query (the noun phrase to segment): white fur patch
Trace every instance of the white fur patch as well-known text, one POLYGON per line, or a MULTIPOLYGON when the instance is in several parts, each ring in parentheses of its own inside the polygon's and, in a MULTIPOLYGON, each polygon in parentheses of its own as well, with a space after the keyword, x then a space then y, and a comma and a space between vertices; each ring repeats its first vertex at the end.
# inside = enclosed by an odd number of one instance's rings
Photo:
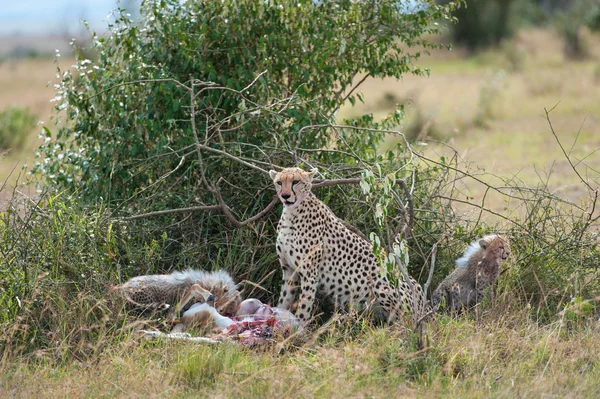
POLYGON ((167 277, 173 285, 178 285, 191 279, 195 283, 200 282, 208 287, 213 286, 218 286, 222 284, 227 285, 230 292, 236 291, 237 287, 232 278, 226 271, 220 270, 209 272, 201 270, 189 269, 187 271, 179 272, 175 272, 167 276, 167 277))
POLYGON ((498 237, 498 235, 493 235, 489 235, 477 240, 473 241, 467 248, 461 257, 458 259, 456 261, 457 268, 466 268, 468 261, 472 256, 478 252, 483 249, 478 242, 482 239, 489 243, 492 240, 498 237))
POLYGON ((189 308, 182 316, 181 320, 185 320, 185 318, 191 318, 197 314, 202 312, 206 312, 210 314, 213 318, 217 326, 221 328, 225 328, 234 323, 230 318, 220 315, 217 310, 213 307, 205 303, 196 303, 189 308))

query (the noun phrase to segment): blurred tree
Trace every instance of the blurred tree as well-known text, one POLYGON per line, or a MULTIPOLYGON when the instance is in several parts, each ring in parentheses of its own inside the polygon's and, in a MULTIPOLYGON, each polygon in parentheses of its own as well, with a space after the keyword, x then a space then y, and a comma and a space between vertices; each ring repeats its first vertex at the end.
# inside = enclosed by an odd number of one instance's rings
MULTIPOLYGON (((511 35, 512 31, 510 22, 513 4, 519 3, 512 0, 466 0, 466 6, 458 9, 454 14, 457 18, 459 22, 452 30, 455 42, 465 45, 473 50, 481 47, 498 44, 502 39, 511 35)), ((448 3, 448 0, 441 0, 440 3, 448 3)))
POLYGON ((30 132, 34 129, 37 123, 37 118, 30 110, 26 108, 8 107, 0 112, 0 156, 4 150, 18 150, 22 149, 26 142, 30 132))
POLYGON ((564 47, 565 55, 571 58, 578 58, 580 59, 589 57, 589 47, 585 33, 586 28, 593 29, 597 29, 600 25, 600 0, 562 0, 559 9, 555 12, 552 20, 555 27, 565 42, 564 47))
MULTIPOLYGON (((505 38, 510 37, 518 26, 529 25, 543 25, 551 23, 565 40, 565 51, 569 56, 578 58, 585 57, 586 45, 582 36, 582 28, 598 29, 600 25, 600 0, 523 0, 519 1, 509 0, 466 0, 466 6, 456 10, 455 15, 459 22, 453 27, 452 32, 455 42, 466 46, 472 50, 497 44, 505 38)), ((441 4, 448 3, 448 0, 437 0, 441 4)))
POLYGON ((558 10, 562 10, 566 9, 573 4, 577 0, 534 0, 547 15, 551 15, 558 10))

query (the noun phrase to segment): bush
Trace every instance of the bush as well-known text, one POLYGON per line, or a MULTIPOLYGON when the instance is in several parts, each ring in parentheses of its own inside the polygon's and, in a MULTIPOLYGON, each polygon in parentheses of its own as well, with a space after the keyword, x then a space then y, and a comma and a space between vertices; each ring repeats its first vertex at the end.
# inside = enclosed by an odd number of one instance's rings
POLYGON ((35 115, 31 113, 27 108, 8 107, 0 112, 0 150, 19 150, 23 148, 31 132, 36 125, 38 120, 35 115))
MULTIPOLYGON (((141 20, 134 24, 125 14, 118 14, 107 38, 96 37, 94 44, 99 53, 97 62, 80 58, 75 71, 65 71, 57 95, 57 109, 66 109, 68 122, 55 134, 45 131, 52 141, 42 149, 49 164, 39 164, 38 168, 56 189, 77 187, 83 197, 92 200, 103 198, 113 202, 127 199, 173 170, 195 142, 190 116, 190 81, 195 84, 194 124, 205 146, 259 161, 268 166, 278 161, 288 164, 298 161, 280 152, 292 148, 321 148, 329 143, 333 133, 324 128, 305 129, 299 137, 301 127, 331 123, 341 104, 361 98, 353 90, 353 79, 363 73, 375 77, 400 76, 406 73, 422 74, 427 71, 413 65, 423 50, 435 46, 422 35, 439 32, 436 19, 448 19, 453 6, 431 6, 410 14, 404 14, 396 1, 377 2, 377 7, 354 1, 316 2, 312 1, 254 2, 226 1, 222 2, 200 1, 184 3, 169 1, 144 1, 141 11, 141 20), (261 152, 257 145, 273 150, 261 152), (152 167, 143 162, 154 158, 152 167)), ((170 175, 178 184, 164 202, 170 205, 188 203, 198 192, 197 160, 170 175)), ((381 139, 381 134, 369 132, 350 132, 348 145, 362 152, 371 151, 381 139)), ((217 182, 213 177, 230 176, 236 164, 217 160, 213 152, 207 151, 206 173, 210 181, 217 182)), ((342 157, 316 154, 317 161, 344 161, 342 157)))
POLYGON ((115 314, 103 299, 112 283, 118 280, 120 270, 113 267, 110 257, 116 243, 105 208, 87 209, 68 198, 50 197, 32 206, 30 200, 13 196, 6 210, 0 213, 0 252, 2 267, 0 273, 0 327, 4 332, 0 338, 0 351, 5 359, 16 353, 29 353, 37 349, 50 357, 67 360, 74 354, 80 356, 93 352, 94 346, 118 325, 115 314))
POLYGON ((598 27, 598 21, 600 21, 600 3, 596 0, 575 0, 568 5, 565 9, 557 12, 554 17, 553 22, 557 30, 564 40, 564 50, 567 57, 578 59, 588 58, 590 55, 590 46, 587 40, 592 40, 586 37, 585 31, 588 27, 594 29, 598 27))
MULTIPOLYGON (((403 178, 421 172, 406 164, 412 161, 405 147, 384 154, 376 152, 385 135, 380 129, 397 125, 403 113, 393 111, 385 121, 376 124, 370 114, 348 122, 349 128, 335 128, 335 114, 344 102, 362 100, 357 90, 360 76, 399 77, 405 73, 424 74, 428 71, 414 65, 423 51, 438 46, 423 38, 442 29, 436 21, 449 19, 455 3, 444 6, 432 4, 407 14, 397 1, 380 1, 374 5, 347 0, 326 2, 302 1, 265 2, 211 1, 182 2, 173 0, 143 2, 140 21, 133 23, 121 9, 106 38, 96 37, 97 62, 80 58, 74 71, 63 71, 57 95, 57 111, 66 111, 66 122, 55 132, 45 129, 48 141, 41 149, 44 159, 34 167, 52 190, 76 190, 80 198, 89 203, 107 203, 111 210, 123 216, 203 205, 226 204, 239 219, 258 213, 273 199, 267 169, 294 165, 321 166, 320 178, 356 177, 367 168, 379 177, 403 178)), ((203 267, 235 252, 223 249, 225 243, 240 249, 235 253, 241 277, 261 281, 278 263, 272 253, 253 250, 272 244, 276 216, 271 215, 250 231, 231 231, 231 223, 219 214, 205 212, 177 217, 175 224, 171 215, 136 220, 130 224, 141 247, 155 241, 161 254, 153 260, 154 271, 190 266, 203 267)), ((321 189, 319 193, 340 216, 352 221, 365 231, 383 231, 365 210, 370 204, 364 201, 352 207, 346 206, 362 195, 357 186, 344 191, 334 187, 321 189)), ((424 179, 435 171, 423 171, 424 179)), ((389 214, 397 218, 397 208, 389 214)))
MULTIPOLYGON (((510 37, 513 30, 513 26, 511 20, 516 14, 513 9, 521 3, 510 0, 468 0, 465 7, 457 9, 454 15, 458 19, 458 23, 453 27, 452 32, 453 37, 456 42, 464 45, 473 50, 492 45, 496 45, 500 43, 502 39, 510 37)), ((448 2, 442 0, 441 3, 448 2)))

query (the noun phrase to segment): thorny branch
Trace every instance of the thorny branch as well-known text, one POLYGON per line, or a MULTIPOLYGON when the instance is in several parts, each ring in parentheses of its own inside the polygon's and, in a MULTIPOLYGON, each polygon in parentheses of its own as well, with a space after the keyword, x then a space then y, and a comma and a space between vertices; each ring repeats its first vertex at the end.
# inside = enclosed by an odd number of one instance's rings
POLYGON ((409 276, 407 269, 403 262, 395 252, 394 257, 405 281, 408 284, 412 294, 411 296, 413 303, 413 318, 415 331, 418 333, 418 345, 419 349, 423 349, 423 336, 424 330, 423 322, 433 313, 433 309, 428 309, 427 292, 433 276, 433 271, 435 267, 435 262, 437 251, 437 243, 433 245, 431 253, 431 260, 428 278, 423 288, 422 295, 420 298, 418 297, 417 288, 414 282, 409 276))
POLYGON ((556 105, 549 110, 544 107, 545 114, 545 118, 547 121, 550 129, 565 157, 568 162, 573 170, 577 175, 582 183, 586 185, 591 192, 595 191, 589 184, 580 174, 571 160, 570 157, 565 150, 556 133, 553 127, 551 120, 549 116, 552 111, 556 108, 556 105))
POLYGON ((407 237, 411 235, 414 224, 414 204, 413 197, 405 181, 399 178, 398 183, 404 191, 407 199, 407 203, 408 209, 403 203, 399 196, 395 191, 393 194, 399 207, 401 215, 401 220, 397 227, 394 230, 393 237, 397 237, 400 233, 403 237, 407 237))
MULTIPOLYGON (((548 110, 544 107, 545 114, 545 118, 547 121, 550 129, 564 155, 569 164, 580 180, 588 189, 593 195, 591 209, 588 213, 584 228, 581 231, 579 239, 581 239, 583 235, 590 225, 596 220, 600 217, 593 218, 594 213, 596 209, 599 193, 599 188, 594 189, 581 175, 573 163, 569 154, 565 150, 556 133, 554 129, 549 115, 555 109, 558 104, 548 110)), ((579 131, 576 135, 579 136, 579 131)))

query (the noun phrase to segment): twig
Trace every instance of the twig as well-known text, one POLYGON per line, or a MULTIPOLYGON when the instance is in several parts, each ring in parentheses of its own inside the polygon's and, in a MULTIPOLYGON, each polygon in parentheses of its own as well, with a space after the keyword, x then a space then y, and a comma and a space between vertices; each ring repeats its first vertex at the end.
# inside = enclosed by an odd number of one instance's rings
POLYGON ((414 203, 412 195, 405 181, 399 178, 398 182, 404 191, 407 198, 408 210, 404 205, 395 191, 394 195, 400 207, 400 209, 403 214, 405 225, 401 229, 399 224, 395 231, 394 237, 401 233, 403 237, 411 236, 414 224, 414 203))
POLYGON ((423 322, 433 313, 433 309, 427 310, 427 291, 431 283, 435 266, 435 263, 437 251, 437 243, 435 243, 431 252, 431 261, 428 278, 424 286, 421 301, 418 300, 415 285, 409 276, 407 269, 398 255, 394 252, 394 257, 399 268, 412 293, 414 326, 415 330, 419 334, 418 339, 418 345, 421 349, 423 345, 423 322), (418 306, 420 302, 422 306, 418 306))
POLYGON ((435 243, 432 248, 431 256, 431 260, 429 274, 426 283, 425 282, 423 293, 424 299, 426 302, 426 297, 433 275, 433 271, 435 267, 435 264, 437 252, 437 247, 438 243, 435 243))
POLYGON ((485 208, 478 204, 473 203, 465 200, 461 200, 457 198, 454 198, 441 195, 436 195, 435 198, 445 199, 449 201, 462 203, 468 205, 481 209, 491 214, 499 217, 525 230, 527 229, 524 226, 513 220, 503 215, 488 208, 485 208))
MULTIPOLYGON (((592 218, 595 211, 599 193, 599 189, 594 189, 581 175, 576 168, 571 159, 569 154, 572 152, 575 142, 574 142, 572 147, 569 153, 566 152, 555 131, 552 124, 549 114, 555 109, 558 104, 549 110, 544 108, 545 113, 545 117, 547 121, 551 131, 556 140, 556 141, 572 169, 576 174, 579 178, 582 183, 586 186, 593 195, 591 211, 589 211, 586 223, 582 229, 579 238, 580 240, 582 238, 586 231, 593 221, 592 218)), ((581 126, 577 134, 577 137, 579 136, 581 130, 581 126)))
POLYGON ((590 191, 595 191, 589 184, 580 174, 575 167, 566 151, 565 150, 557 135, 554 130, 552 123, 549 116, 550 112, 557 106, 555 106, 548 111, 545 107, 544 109, 545 113, 545 117, 549 125, 550 129, 556 140, 565 157, 573 170, 577 175, 581 181, 583 183, 587 186, 590 191))
POLYGON ((207 205, 203 206, 199 206, 184 208, 170 209, 161 211, 157 211, 121 218, 125 221, 130 221, 140 219, 153 217, 170 214, 189 212, 208 211, 212 211, 221 210, 221 207, 218 205, 207 205))
POLYGON ((360 184, 361 179, 359 178, 349 178, 345 179, 336 179, 320 181, 312 185, 312 188, 316 188, 346 184, 360 184))
POLYGON ((342 102, 345 102, 354 92, 358 87, 364 83, 367 78, 371 76, 370 72, 369 74, 368 72, 357 84, 353 86, 351 90, 346 94, 342 100, 342 102))
POLYGON ((215 153, 233 160, 250 168, 258 171, 268 176, 268 171, 257 166, 253 164, 243 160, 235 156, 224 151, 209 147, 198 142, 196 145, 198 149, 201 149, 210 152, 215 153))
POLYGON ((415 328, 418 328, 417 322, 419 318, 420 310, 418 305, 416 292, 416 288, 408 273, 406 268, 399 256, 394 252, 394 257, 399 268, 402 274, 404 279, 409 286, 412 293, 411 297, 413 302, 413 316, 415 324, 415 328))
POLYGON ((14 172, 16 168, 17 167, 19 162, 17 161, 4 181, 1 187, 0 188, 0 192, 2 192, 7 184, 8 181, 14 172))
POLYGON ((114 85, 93 95, 87 97, 83 100, 86 101, 90 99, 101 95, 116 88, 129 85, 133 85, 141 83, 156 83, 165 82, 174 83, 179 86, 189 91, 190 87, 187 86, 179 81, 175 79, 169 78, 163 79, 145 79, 127 82, 122 83, 114 85))
POLYGON ((252 82, 240 91, 242 93, 246 91, 254 85, 258 80, 261 77, 269 71, 267 70, 265 70, 258 75, 256 77, 252 82))

